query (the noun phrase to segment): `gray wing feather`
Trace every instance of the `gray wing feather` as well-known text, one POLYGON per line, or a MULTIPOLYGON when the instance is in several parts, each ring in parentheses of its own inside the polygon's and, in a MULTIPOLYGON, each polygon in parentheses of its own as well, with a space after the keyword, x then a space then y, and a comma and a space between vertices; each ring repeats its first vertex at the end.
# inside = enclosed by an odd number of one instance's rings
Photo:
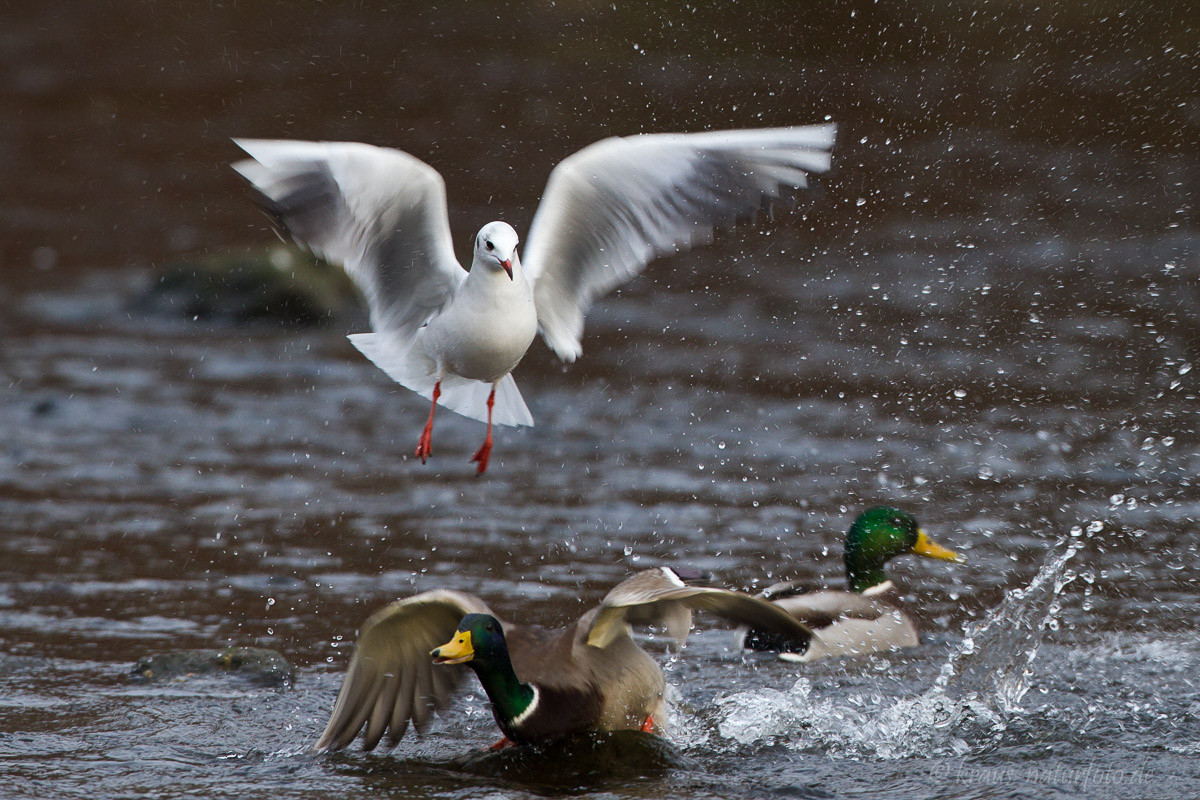
POLYGON ((420 733, 424 733, 427 729, 432 716, 433 705, 432 701, 433 689, 432 669, 417 672, 416 683, 412 704, 412 718, 413 727, 420 733))
POLYGON ((415 683, 415 671, 407 670, 401 676, 401 680, 395 703, 391 711, 391 716, 387 731, 387 738, 388 746, 393 747, 401 740, 408 727, 411 714, 413 691, 415 683))
POLYGON ((453 671, 442 669, 436 669, 431 672, 433 679, 433 690, 432 699, 435 710, 439 712, 445 709, 451 702, 456 685, 453 671))
POLYGON ((794 616, 807 622, 814 627, 823 627, 838 619, 849 618, 865 620, 876 620, 886 613, 893 613, 895 608, 884 602, 850 592, 831 590, 820 590, 791 596, 780 596, 772 602, 794 616))
POLYGON ((687 134, 659 134, 601 140, 566 159, 553 170, 532 224, 523 261, 528 278, 535 284, 535 299, 544 339, 563 360, 572 361, 580 355, 584 315, 593 300, 638 274, 652 259, 710 241, 714 228, 752 215, 786 193, 806 187, 808 174, 829 170, 836 127, 831 124, 784 128, 687 134))
POLYGON ((326 727, 316 746, 321 750, 337 750, 348 746, 364 728, 364 749, 373 749, 384 735, 392 746, 402 738, 410 721, 419 732, 426 726, 434 709, 444 708, 450 701, 466 669, 460 666, 434 666, 429 651, 450 639, 462 617, 469 613, 491 613, 483 602, 469 594, 437 590, 395 602, 375 613, 364 623, 356 643, 355 652, 326 727))
POLYGON ((792 580, 775 583, 762 590, 757 596, 767 600, 774 600, 801 595, 821 590, 820 588, 802 580, 792 580))
POLYGON ((455 258, 449 227, 444 182, 435 169, 402 151, 356 143, 253 140, 234 140, 251 157, 232 166, 255 187, 261 204, 281 230, 325 260, 342 265, 366 298, 374 330, 394 332, 407 340, 451 299, 466 274, 455 258))
POLYGON ((363 734, 364 747, 369 750, 374 748, 383 736, 390 721, 391 711, 395 706, 398 693, 403 678, 399 673, 385 676, 382 690, 378 694, 377 699, 368 717, 365 730, 363 734))
MULTIPOLYGON (((709 611, 737 623, 749 625, 779 634, 799 646, 806 646, 812 636, 811 630, 775 605, 755 597, 719 588, 687 585, 669 569, 661 568, 640 572, 618 585, 606 596, 582 633, 587 645, 604 648, 628 631, 629 625, 650 622, 657 618, 678 619, 678 609, 709 611)), ((684 629, 678 643, 688 634, 684 629)))

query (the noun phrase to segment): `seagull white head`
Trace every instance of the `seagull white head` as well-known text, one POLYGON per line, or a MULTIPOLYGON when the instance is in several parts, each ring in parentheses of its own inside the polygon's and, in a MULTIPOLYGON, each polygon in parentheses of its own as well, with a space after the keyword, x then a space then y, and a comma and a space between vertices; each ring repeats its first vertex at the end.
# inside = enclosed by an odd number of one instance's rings
POLYGON ((477 235, 474 251, 473 268, 482 265, 493 270, 502 269, 513 280, 513 264, 519 262, 516 250, 518 243, 518 233, 507 223, 500 221, 494 221, 484 226, 477 235))

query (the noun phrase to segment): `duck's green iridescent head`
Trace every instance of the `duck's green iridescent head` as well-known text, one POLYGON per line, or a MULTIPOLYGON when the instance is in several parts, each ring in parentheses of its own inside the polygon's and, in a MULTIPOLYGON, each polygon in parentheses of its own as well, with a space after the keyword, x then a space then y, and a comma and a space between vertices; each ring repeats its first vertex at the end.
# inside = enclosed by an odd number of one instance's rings
POLYGON ((445 644, 431 651, 430 655, 437 664, 468 664, 475 662, 486 664, 494 663, 498 660, 508 661, 508 651, 502 627, 496 618, 487 614, 472 613, 464 616, 460 622, 453 638, 445 644))
POLYGON ((911 553, 937 559, 961 562, 964 558, 929 539, 911 514, 894 508, 881 506, 867 509, 855 520, 846 537, 844 555, 848 583, 853 591, 862 592, 885 583, 888 579, 884 570, 885 563, 896 556, 911 553))
POLYGON ((502 625, 495 617, 487 614, 471 613, 462 618, 452 639, 429 653, 436 664, 465 664, 476 673, 495 710, 498 719, 515 724, 523 718, 535 702, 537 694, 533 687, 520 681, 513 670, 502 625))

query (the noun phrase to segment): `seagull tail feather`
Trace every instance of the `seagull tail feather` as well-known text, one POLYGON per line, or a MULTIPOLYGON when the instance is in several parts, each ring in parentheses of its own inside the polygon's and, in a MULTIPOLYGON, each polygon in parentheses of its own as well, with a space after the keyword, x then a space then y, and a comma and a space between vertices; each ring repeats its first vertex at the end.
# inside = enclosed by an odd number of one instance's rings
MULTIPOLYGON (((386 333, 360 333, 350 335, 349 339, 358 350, 397 383, 431 401, 437 378, 437 365, 412 341, 405 341, 386 333)), ((442 378, 439 405, 471 419, 487 422, 487 399, 492 384, 448 374, 442 378)), ((534 422, 512 375, 508 374, 497 383, 493 415, 493 424, 511 426, 533 426, 534 422)))

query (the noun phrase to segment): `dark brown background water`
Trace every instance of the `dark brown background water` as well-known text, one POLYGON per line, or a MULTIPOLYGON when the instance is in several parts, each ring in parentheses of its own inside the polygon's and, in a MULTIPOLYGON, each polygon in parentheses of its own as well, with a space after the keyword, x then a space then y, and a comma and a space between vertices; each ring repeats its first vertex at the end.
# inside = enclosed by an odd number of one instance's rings
POLYGON ((713 7, 473 3, 432 10, 362 4, 154 4, 12 3, 0 8, 0 733, 0 785, 5 796, 469 796, 573 790, 640 796, 1173 797, 1195 794, 1200 782, 1197 526, 1198 182, 1197 25, 1186 4, 836 4, 717 3, 713 7), (841 125, 835 168, 818 194, 771 227, 728 233, 713 248, 669 259, 593 311, 581 361, 565 371, 537 344, 516 374, 539 427, 501 434, 489 476, 475 480, 468 462, 482 426, 444 416, 430 465, 411 461, 423 403, 390 384, 347 344, 350 319, 317 328, 215 326, 134 310, 155 268, 180 256, 267 244, 271 238, 229 169, 233 135, 362 140, 406 148, 446 175, 457 244, 494 217, 526 229, 549 169, 567 154, 604 135, 816 122, 830 117, 841 125), (480 698, 389 757, 317 758, 308 752, 330 704, 357 622, 396 595, 442 585, 482 593, 503 613, 547 622, 581 611, 630 570, 659 563, 692 563, 737 586, 780 575, 839 581, 839 534, 864 504, 899 503, 971 560, 965 568, 898 562, 891 570, 927 618, 927 644, 906 655, 794 668, 729 652, 720 633, 705 633, 666 668, 683 701, 668 755, 646 746, 563 762, 462 760, 495 734, 480 698), (145 652, 231 643, 277 647, 299 667, 296 687, 281 692, 225 683, 136 687, 123 674, 145 652), (953 711, 928 706, 928 687, 954 658, 973 659, 973 678, 952 679, 953 711), (1048 587, 995 610, 1043 566, 1048 587), (983 620, 976 655, 964 657, 963 625, 983 620), (1065 566, 1049 560, 1067 538, 1083 546, 1065 566), (1087 783, 1100 767, 1125 781, 1117 786, 1087 783))

